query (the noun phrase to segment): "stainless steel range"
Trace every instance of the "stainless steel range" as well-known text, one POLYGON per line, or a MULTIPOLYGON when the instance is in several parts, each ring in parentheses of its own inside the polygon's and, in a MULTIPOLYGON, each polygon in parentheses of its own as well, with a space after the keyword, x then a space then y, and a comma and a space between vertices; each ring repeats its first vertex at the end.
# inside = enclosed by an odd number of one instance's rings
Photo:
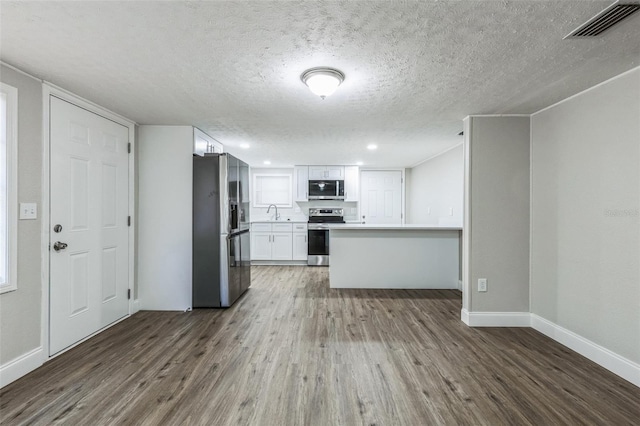
POLYGON ((313 266, 328 266, 330 250, 329 245, 329 224, 334 223, 345 223, 343 215, 345 211, 341 208, 309 208, 308 233, 308 265, 313 266))

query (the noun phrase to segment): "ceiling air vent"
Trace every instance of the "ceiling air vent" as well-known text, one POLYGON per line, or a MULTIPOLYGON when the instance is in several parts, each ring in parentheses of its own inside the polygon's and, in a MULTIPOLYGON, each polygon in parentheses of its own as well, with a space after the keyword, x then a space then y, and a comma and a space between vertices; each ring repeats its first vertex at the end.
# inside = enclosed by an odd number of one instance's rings
POLYGON ((614 3, 583 24, 563 38, 575 38, 596 37, 632 14, 640 10, 640 3, 636 2, 618 0, 614 3))

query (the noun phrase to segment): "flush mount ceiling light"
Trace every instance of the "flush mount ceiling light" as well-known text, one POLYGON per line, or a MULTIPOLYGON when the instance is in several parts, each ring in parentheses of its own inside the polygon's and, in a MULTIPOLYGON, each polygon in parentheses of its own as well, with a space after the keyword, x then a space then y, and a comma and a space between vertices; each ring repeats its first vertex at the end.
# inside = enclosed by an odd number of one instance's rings
POLYGON ((343 73, 336 69, 324 67, 318 67, 304 71, 301 76, 301 80, 310 88, 311 92, 319 96, 323 99, 327 96, 333 94, 339 85, 344 81, 345 77, 343 73))
POLYGON ((371 150, 375 150, 377 149, 377 145, 373 144, 369 144, 367 147, 367 149, 371 150))
POLYGON ((244 143, 240 144, 240 147, 243 149, 249 149, 250 147, 251 146, 247 143, 244 143))

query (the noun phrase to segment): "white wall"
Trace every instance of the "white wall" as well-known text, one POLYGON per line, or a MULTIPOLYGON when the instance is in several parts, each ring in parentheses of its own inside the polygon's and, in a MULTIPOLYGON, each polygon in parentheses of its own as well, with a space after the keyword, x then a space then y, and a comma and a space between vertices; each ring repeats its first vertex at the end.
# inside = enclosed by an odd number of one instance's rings
POLYGON ((640 362, 640 68, 532 116, 532 167, 531 312, 590 340, 636 363, 640 362))
POLYGON ((464 259, 465 278, 468 282, 467 293, 468 303, 467 308, 469 312, 516 312, 529 314, 529 214, 530 118, 515 116, 471 116, 467 121, 465 135, 467 162, 465 198, 469 211, 465 218, 464 238, 470 252, 464 259), (488 291, 481 293, 477 291, 478 278, 488 278, 488 291))
POLYGON ((138 199, 138 292, 142 310, 184 310, 191 307, 192 289, 192 218, 193 128, 189 126, 139 126, 138 199))
POLYGON ((417 224, 456 226, 462 227, 463 219, 463 197, 464 165, 463 148, 462 144, 413 168, 406 174, 407 180, 407 219, 406 223, 417 224), (454 210, 450 216, 450 209, 454 210))
POLYGON ((42 85, 40 81, 33 79, 5 66, 0 66, 0 81, 17 88, 18 94, 18 202, 38 202, 38 220, 18 220, 18 229, 17 290, 0 295, 0 366, 4 366, 9 362, 39 348, 41 343, 41 315, 42 305, 41 254, 42 176, 42 85))

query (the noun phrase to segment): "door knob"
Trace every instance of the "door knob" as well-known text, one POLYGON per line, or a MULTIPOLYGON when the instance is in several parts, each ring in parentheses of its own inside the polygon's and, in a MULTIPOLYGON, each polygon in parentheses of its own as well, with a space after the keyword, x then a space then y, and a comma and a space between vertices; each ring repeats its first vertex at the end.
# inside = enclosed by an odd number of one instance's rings
POLYGON ((60 252, 59 251, 67 248, 68 245, 69 244, 58 241, 54 243, 53 247, 56 252, 60 252))

